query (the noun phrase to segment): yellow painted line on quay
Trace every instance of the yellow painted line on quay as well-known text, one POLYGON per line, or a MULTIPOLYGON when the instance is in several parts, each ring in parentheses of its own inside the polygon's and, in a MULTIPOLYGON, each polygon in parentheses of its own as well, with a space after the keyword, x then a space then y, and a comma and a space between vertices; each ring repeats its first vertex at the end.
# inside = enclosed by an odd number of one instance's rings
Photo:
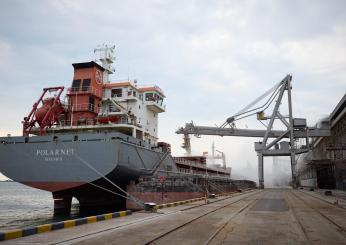
POLYGON ((20 229, 15 229, 17 230, 13 230, 6 232, 5 233, 5 240, 8 240, 22 237, 22 230, 20 229))
POLYGON ((37 233, 43 233, 49 231, 51 231, 52 227, 52 225, 50 224, 43 224, 45 225, 41 225, 37 226, 37 233))

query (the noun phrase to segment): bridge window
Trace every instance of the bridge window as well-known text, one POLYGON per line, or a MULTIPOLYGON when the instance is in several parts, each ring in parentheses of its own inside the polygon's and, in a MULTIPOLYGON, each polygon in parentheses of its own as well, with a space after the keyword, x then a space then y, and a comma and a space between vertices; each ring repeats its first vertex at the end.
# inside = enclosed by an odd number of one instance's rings
POLYGON ((79 79, 75 79, 77 80, 73 80, 72 87, 72 92, 76 92, 79 91, 80 86, 81 82, 81 80, 79 79))
POLYGON ((111 97, 122 97, 122 89, 121 88, 119 89, 112 89, 111 92, 111 97))
POLYGON ((91 81, 91 79, 83 79, 82 90, 83 91, 88 91, 91 81))
POLYGON ((155 99, 153 93, 146 93, 145 96, 145 100, 148 101, 155 101, 155 99))

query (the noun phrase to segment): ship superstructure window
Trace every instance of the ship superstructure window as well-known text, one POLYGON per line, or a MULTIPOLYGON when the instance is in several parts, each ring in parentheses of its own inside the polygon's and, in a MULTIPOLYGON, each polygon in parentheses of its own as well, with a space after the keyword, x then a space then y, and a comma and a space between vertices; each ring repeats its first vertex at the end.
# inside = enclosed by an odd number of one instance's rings
POLYGON ((91 79, 83 79, 82 90, 83 91, 88 91, 91 81, 91 79))
POLYGON ((162 105, 163 101, 163 98, 159 96, 157 96, 157 100, 156 100, 159 105, 162 105))
POLYGON ((81 80, 79 79, 75 79, 77 80, 73 80, 72 87, 72 91, 75 92, 79 91, 80 85, 81 84, 81 80))
POLYGON ((163 96, 162 98, 159 94, 155 93, 146 93, 145 96, 145 100, 148 101, 153 101, 160 105, 164 104, 163 103, 163 96))
POLYGON ((90 96, 89 99, 89 109, 90 111, 94 111, 95 98, 92 96, 90 96))
POLYGON ((146 93, 145 96, 145 100, 148 101, 155 101, 155 99, 153 93, 146 93))
POLYGON ((108 111, 111 112, 119 112, 120 110, 116 108, 113 104, 109 104, 108 111))
POLYGON ((122 97, 122 89, 121 88, 119 89, 112 89, 111 92, 111 97, 122 97))

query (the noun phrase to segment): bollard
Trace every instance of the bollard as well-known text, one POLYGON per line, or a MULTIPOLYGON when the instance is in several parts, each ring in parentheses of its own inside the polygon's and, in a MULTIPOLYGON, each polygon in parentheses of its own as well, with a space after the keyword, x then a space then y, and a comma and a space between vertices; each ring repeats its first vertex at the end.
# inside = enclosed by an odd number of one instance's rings
POLYGON ((151 203, 151 202, 149 203, 145 203, 144 206, 144 210, 150 212, 154 212, 158 211, 156 209, 156 203, 151 203))

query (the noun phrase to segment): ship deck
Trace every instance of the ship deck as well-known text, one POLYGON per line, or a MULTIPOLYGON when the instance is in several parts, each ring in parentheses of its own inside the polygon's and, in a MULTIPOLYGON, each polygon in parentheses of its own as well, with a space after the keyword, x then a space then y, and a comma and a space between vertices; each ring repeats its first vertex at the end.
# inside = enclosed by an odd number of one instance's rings
POLYGON ((345 201, 340 201, 338 205, 333 204, 334 197, 324 197, 312 192, 299 190, 281 189, 264 189, 234 194, 230 196, 211 199, 209 205, 202 201, 169 208, 161 209, 156 213, 138 212, 120 219, 114 219, 41 234, 3 242, 3 244, 73 244, 77 243, 88 244, 222 244, 346 244, 346 210, 345 201))

